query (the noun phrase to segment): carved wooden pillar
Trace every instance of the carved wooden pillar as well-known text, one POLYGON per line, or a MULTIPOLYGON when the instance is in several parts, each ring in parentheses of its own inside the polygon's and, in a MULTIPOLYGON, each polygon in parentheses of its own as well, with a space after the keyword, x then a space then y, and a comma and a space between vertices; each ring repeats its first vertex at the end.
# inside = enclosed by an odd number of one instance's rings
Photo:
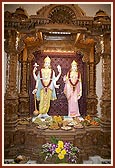
POLYGON ((101 154, 103 158, 111 158, 111 133, 112 135, 111 128, 111 60, 110 56, 111 57, 109 53, 104 53, 102 57, 102 94, 100 106, 101 106, 101 124, 103 135, 103 144, 101 154))
POLYGON ((18 100, 17 83, 17 66, 18 56, 15 49, 15 32, 11 32, 9 29, 8 34, 9 32, 9 37, 7 45, 5 49, 7 53, 8 62, 6 63, 8 63, 7 67, 8 67, 6 78, 7 82, 6 80, 7 87, 6 85, 5 101, 4 105, 5 111, 5 127, 7 122, 8 126, 10 122, 11 126, 14 122, 16 125, 18 114, 18 100))
POLYGON ((109 123, 111 120, 111 59, 109 54, 105 53, 104 53, 102 57, 102 90, 101 105, 100 103, 101 107, 101 118, 104 122, 108 121, 109 123))
POLYGON ((103 135, 103 144, 102 149, 103 149, 101 154, 103 158, 110 158, 111 156, 111 54, 110 47, 111 49, 110 42, 110 35, 108 34, 107 33, 104 37, 104 51, 102 55, 102 93, 100 107, 101 105, 101 124, 103 135))
POLYGON ((24 48, 23 53, 23 57, 22 55, 23 59, 21 61, 21 84, 19 100, 20 104, 19 102, 19 116, 21 117, 25 116, 25 117, 29 116, 29 96, 28 92, 27 79, 28 75, 27 72, 28 68, 26 67, 28 67, 27 56, 27 48, 24 48))
POLYGON ((89 76, 88 75, 89 81, 88 85, 89 83, 88 89, 87 104, 87 114, 91 115, 92 116, 96 116, 97 114, 97 102, 98 104, 97 97, 95 87, 95 64, 93 63, 89 63, 88 65, 87 63, 87 68, 89 72, 88 74, 89 76))
POLYGON ((91 115, 92 116, 96 116, 97 114, 97 106, 98 100, 97 102, 96 87, 96 69, 94 59, 94 44, 95 43, 91 44, 90 52, 89 61, 87 63, 87 79, 88 83, 87 98, 87 114, 91 115))
POLYGON ((100 103, 101 107, 101 119, 105 122, 110 122, 111 120, 111 61, 110 48, 110 44, 109 37, 107 34, 104 38, 104 53, 102 55, 102 90, 101 105, 100 103))
POLYGON ((8 33, 8 37, 5 42, 5 52, 7 53, 7 57, 8 61, 7 60, 8 66, 7 64, 6 81, 6 89, 4 101, 4 157, 7 158, 10 156, 13 158, 16 154, 18 149, 14 142, 14 137, 16 130, 18 115, 18 106, 19 104, 18 99, 17 82, 17 76, 18 72, 17 71, 17 67, 18 57, 15 46, 16 38, 16 32, 14 31, 9 30, 8 33))

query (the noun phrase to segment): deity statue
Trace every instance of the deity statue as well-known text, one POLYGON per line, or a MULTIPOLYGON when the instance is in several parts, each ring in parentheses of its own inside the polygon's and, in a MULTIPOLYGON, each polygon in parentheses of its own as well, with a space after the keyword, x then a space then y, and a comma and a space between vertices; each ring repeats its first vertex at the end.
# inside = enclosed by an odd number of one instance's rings
POLYGON ((55 100, 57 99, 56 95, 56 91, 55 88, 59 88, 59 84, 58 86, 56 83, 58 80, 61 74, 61 66, 59 65, 57 66, 58 72, 59 72, 57 76, 55 76, 55 71, 52 69, 50 63, 51 65, 51 59, 47 56, 44 60, 44 67, 39 70, 41 71, 39 71, 37 76, 36 74, 37 66, 40 66, 36 64, 38 63, 35 63, 33 71, 33 75, 36 82, 35 88, 32 93, 35 95, 36 93, 36 97, 39 102, 40 100, 39 105, 39 113, 38 117, 43 118, 41 117, 45 118, 50 116, 47 114, 49 110, 50 106, 50 100, 55 100))
POLYGON ((78 65, 76 61, 74 59, 73 62, 71 64, 71 68, 67 74, 68 75, 65 75, 63 79, 65 83, 64 90, 64 94, 66 95, 68 102, 68 116, 72 117, 76 117, 80 116, 78 101, 81 98, 82 94, 82 88, 81 75, 79 71, 78 70, 78 65))

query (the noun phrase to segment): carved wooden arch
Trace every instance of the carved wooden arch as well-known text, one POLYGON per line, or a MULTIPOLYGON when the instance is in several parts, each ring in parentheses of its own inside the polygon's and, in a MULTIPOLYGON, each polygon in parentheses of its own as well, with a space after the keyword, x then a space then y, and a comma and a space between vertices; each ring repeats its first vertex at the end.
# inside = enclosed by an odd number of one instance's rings
MULTIPOLYGON (((76 20, 78 16, 79 17, 82 17, 86 15, 84 11, 77 5, 73 4, 60 4, 62 5, 58 4, 52 4, 45 6, 41 8, 41 9, 37 11, 37 15, 41 16, 39 17, 50 18, 50 15, 53 14, 58 13, 59 15, 58 11, 62 11, 60 12, 64 11, 68 11, 70 15, 71 13, 72 17, 73 15, 76 20)), ((65 17, 64 14, 63 16, 65 17)), ((67 12, 66 13, 67 15, 67 12)))
POLYGON ((76 16, 74 12, 70 7, 66 6, 65 6, 59 5, 61 6, 57 6, 52 9, 49 14, 48 17, 50 20, 50 22, 54 23, 58 23, 61 24, 59 23, 68 24, 73 24, 71 23, 75 20, 76 16))

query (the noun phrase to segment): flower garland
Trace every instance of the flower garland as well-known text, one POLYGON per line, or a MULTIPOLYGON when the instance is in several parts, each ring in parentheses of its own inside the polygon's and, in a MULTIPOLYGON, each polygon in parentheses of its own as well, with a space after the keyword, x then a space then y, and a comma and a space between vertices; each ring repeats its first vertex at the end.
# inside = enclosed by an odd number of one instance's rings
POLYGON ((73 91, 74 91, 76 86, 79 81, 80 73, 78 71, 78 78, 75 83, 74 85, 72 82, 70 76, 71 71, 69 71, 68 75, 70 84, 73 86, 73 91))
POLYGON ((42 74, 41 70, 40 69, 40 74, 41 82, 44 88, 45 88, 45 92, 47 92, 47 88, 50 86, 53 75, 53 70, 51 69, 50 81, 49 82, 47 85, 44 85, 42 74))

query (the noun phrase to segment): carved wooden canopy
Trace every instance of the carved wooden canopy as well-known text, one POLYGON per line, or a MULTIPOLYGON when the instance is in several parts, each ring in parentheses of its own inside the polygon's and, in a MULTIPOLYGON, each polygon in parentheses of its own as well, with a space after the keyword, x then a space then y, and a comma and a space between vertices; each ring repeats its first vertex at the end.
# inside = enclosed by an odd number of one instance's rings
POLYGON ((80 39, 79 42, 85 40, 85 38, 90 38, 90 36, 103 34, 107 32, 110 32, 111 26, 110 19, 108 15, 103 11, 99 10, 96 14, 95 17, 90 17, 86 16, 85 12, 76 4, 51 4, 43 7, 39 10, 37 11, 35 15, 28 16, 25 10, 21 7, 17 8, 15 12, 13 13, 6 11, 5 14, 4 24, 5 30, 5 39, 9 38, 8 37, 8 30, 12 30, 16 31, 18 38, 19 41, 18 50, 22 50, 22 45, 23 41, 26 45, 26 46, 30 47, 30 50, 37 50, 37 48, 40 48, 40 50, 52 50, 52 51, 56 49, 56 47, 61 51, 65 51, 65 47, 63 46, 66 46, 66 51, 73 51, 77 50, 77 40, 80 39), (52 46, 52 40, 54 43, 53 49, 52 46))

